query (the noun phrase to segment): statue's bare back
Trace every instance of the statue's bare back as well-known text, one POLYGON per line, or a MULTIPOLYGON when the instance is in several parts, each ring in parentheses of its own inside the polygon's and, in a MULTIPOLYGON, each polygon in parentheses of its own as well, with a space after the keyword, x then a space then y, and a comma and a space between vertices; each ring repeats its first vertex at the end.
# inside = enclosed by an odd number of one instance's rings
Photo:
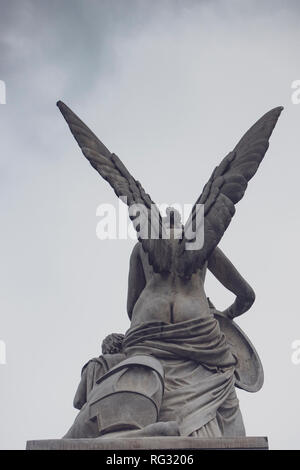
MULTIPOLYGON (((146 285, 135 304, 132 313, 131 326, 135 326, 150 321, 159 321, 169 323, 175 323, 193 319, 206 317, 211 315, 210 309, 204 289, 204 283, 206 271, 206 265, 203 270, 199 270, 186 280, 176 274, 175 272, 163 274, 154 272, 148 261, 148 256, 144 251, 141 244, 139 244, 139 254, 145 277, 146 285)), ((178 240, 172 240, 175 246, 178 240)), ((174 249, 174 257, 176 252, 174 249)))
POLYGON ((181 279, 172 274, 170 274, 164 277, 160 274, 154 274, 152 278, 147 284, 136 304, 133 311, 131 326, 150 321, 160 321, 168 323, 175 323, 196 318, 209 316, 210 312, 203 286, 203 282, 197 272, 188 282, 188 285, 184 284, 181 279))

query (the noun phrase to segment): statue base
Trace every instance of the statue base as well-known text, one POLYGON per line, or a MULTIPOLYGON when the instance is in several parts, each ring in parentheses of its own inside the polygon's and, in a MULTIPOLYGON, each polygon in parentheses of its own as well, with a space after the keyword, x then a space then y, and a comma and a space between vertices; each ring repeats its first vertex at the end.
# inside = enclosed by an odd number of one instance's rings
POLYGON ((26 450, 103 450, 107 451, 114 450, 158 450, 162 449, 173 450, 189 450, 187 449, 200 450, 268 450, 268 441, 267 437, 256 437, 215 438, 179 437, 154 437, 124 438, 80 439, 63 439, 35 440, 27 441, 26 450))

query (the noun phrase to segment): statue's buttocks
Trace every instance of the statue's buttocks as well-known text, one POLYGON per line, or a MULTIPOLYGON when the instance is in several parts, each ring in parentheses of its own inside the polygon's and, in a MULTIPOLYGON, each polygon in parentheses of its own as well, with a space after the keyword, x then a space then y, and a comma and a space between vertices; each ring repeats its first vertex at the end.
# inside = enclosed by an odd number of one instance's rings
POLYGON ((137 302, 133 312, 131 326, 151 321, 159 321, 169 323, 175 323, 193 319, 206 317, 211 314, 207 301, 201 297, 192 299, 178 293, 173 296, 172 294, 162 294, 156 291, 152 293, 151 288, 145 290, 137 302))
POLYGON ((199 273, 195 273, 187 284, 179 277, 173 274, 165 276, 158 274, 153 274, 146 284, 146 285, 135 305, 132 314, 132 320, 131 325, 135 326, 142 323, 152 321, 160 321, 168 323, 175 323, 193 319, 206 317, 211 314, 204 289, 203 282, 199 273))

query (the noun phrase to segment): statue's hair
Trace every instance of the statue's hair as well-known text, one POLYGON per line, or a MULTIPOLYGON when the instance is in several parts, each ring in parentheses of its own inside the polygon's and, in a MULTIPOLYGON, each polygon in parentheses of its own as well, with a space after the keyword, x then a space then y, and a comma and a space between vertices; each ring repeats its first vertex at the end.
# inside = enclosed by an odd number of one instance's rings
POLYGON ((166 216, 162 218, 163 222, 167 225, 169 225, 177 227, 181 227, 182 226, 181 221, 181 215, 179 211, 173 207, 170 206, 166 208, 166 216))
POLYGON ((111 333, 113 334, 108 335, 103 341, 101 346, 102 348, 102 354, 113 354, 120 353, 122 352, 122 348, 124 336, 123 334, 111 333))

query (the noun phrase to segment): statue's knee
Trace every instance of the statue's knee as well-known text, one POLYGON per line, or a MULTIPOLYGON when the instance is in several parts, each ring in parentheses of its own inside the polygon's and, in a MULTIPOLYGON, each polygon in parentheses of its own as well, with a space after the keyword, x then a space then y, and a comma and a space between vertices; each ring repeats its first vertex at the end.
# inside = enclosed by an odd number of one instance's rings
POLYGON ((137 356, 123 361, 102 377, 96 387, 89 403, 89 411, 90 419, 94 420, 97 419, 100 434, 121 430, 138 429, 157 421, 162 400, 164 385, 163 368, 158 360, 150 356, 137 356))

